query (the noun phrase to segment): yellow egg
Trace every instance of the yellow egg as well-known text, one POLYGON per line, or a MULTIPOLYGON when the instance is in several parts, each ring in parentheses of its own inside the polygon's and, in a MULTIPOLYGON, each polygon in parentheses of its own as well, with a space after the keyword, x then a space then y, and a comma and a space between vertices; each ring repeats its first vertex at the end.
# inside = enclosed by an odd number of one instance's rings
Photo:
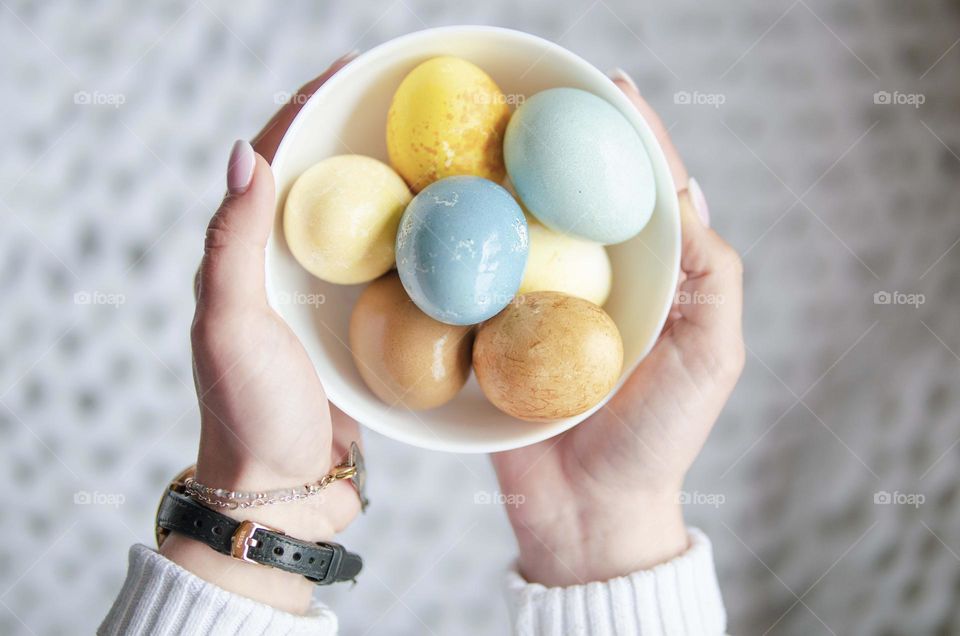
POLYGON ((528 215, 529 253, 519 293, 523 294, 542 291, 555 291, 578 297, 602 306, 609 296, 612 280, 611 264, 604 247, 599 244, 554 232, 528 215))
POLYGON ((286 241, 296 260, 313 275, 328 282, 340 284, 354 284, 369 281, 388 271, 395 263, 395 238, 401 215, 412 197, 404 181, 387 165, 372 158, 358 155, 341 155, 328 158, 312 166, 293 183, 285 203, 283 225, 286 241))
POLYGON ((502 311, 479 327, 473 347, 473 365, 479 385, 486 396, 498 409, 514 417, 530 421, 547 421, 569 417, 585 412, 600 402, 615 386, 621 373, 623 361, 622 340, 615 323, 599 306, 582 299, 554 292, 536 292, 518 297, 502 311))
POLYGON ((494 81, 480 68, 460 58, 446 56, 431 59, 414 68, 402 81, 393 98, 387 118, 387 146, 391 163, 416 193, 436 180, 455 175, 475 175, 499 182, 505 175, 503 156, 503 137, 510 115, 510 108, 504 95, 494 81))

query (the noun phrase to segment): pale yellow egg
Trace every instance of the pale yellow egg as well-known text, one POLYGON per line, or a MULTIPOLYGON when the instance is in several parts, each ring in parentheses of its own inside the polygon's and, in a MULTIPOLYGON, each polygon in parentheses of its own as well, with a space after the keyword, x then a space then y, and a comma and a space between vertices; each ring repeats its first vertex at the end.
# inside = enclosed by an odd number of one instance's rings
POLYGON ((519 292, 523 294, 542 291, 554 291, 585 299, 601 307, 609 297, 612 281, 611 263, 603 245, 554 232, 534 219, 531 215, 527 215, 529 239, 529 254, 519 292))
POLYGON ((503 156, 503 135, 510 117, 508 101, 496 83, 482 70, 466 60, 449 56, 432 58, 414 68, 402 81, 393 98, 387 118, 387 146, 391 164, 416 193, 441 178, 459 175, 475 175, 499 182, 505 175, 503 156))
POLYGON ((393 267, 395 260, 395 239, 400 218, 412 196, 405 182, 387 165, 370 157, 355 155, 340 155, 325 159, 305 171, 293 184, 285 202, 283 223, 284 235, 292 254, 303 267, 318 278, 336 284, 354 284, 373 280, 393 267))

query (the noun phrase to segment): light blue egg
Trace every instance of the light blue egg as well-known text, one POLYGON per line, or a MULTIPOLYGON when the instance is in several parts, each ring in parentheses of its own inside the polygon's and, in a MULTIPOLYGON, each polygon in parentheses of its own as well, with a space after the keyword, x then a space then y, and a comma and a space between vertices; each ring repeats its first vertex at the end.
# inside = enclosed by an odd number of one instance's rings
POLYGON ((494 316, 510 302, 519 289, 528 253, 528 229, 522 210, 508 191, 489 180, 471 176, 455 176, 436 181, 414 197, 402 216, 396 240, 397 269, 405 290, 419 308, 434 319, 453 325, 475 324, 494 316))
POLYGON ((638 234, 648 222, 655 204, 656 190, 651 162, 635 129, 623 115, 608 102, 581 89, 557 88, 543 91, 529 98, 512 116, 504 137, 504 154, 507 171, 521 201, 541 222, 555 231, 606 244, 622 243, 638 234))

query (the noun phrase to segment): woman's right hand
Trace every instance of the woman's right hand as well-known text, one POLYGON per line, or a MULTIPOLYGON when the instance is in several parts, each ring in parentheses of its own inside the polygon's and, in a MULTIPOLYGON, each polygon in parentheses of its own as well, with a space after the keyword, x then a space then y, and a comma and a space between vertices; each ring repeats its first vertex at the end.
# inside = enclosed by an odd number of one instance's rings
POLYGON ((621 74, 614 79, 654 129, 669 161, 680 200, 682 232, 681 274, 677 298, 660 339, 610 403, 584 422, 560 436, 528 447, 492 455, 502 491, 524 502, 507 510, 520 546, 520 572, 529 581, 554 587, 604 580, 654 566, 685 551, 688 541, 678 497, 684 478, 728 398, 743 368, 745 351, 741 332, 742 266, 737 253, 710 228, 705 198, 687 172, 661 121, 640 96, 630 80, 621 74))

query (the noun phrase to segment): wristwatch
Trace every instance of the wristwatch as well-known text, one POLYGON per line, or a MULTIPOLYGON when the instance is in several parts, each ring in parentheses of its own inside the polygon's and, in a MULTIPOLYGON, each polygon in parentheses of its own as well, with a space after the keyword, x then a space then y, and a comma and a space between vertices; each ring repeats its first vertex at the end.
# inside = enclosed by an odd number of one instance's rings
POLYGON ((363 567, 361 557, 332 542, 308 542, 289 537, 279 530, 249 520, 239 521, 199 504, 187 495, 170 488, 161 503, 157 518, 157 528, 168 531, 161 536, 158 529, 158 543, 162 543, 171 530, 206 544, 218 552, 243 561, 265 565, 302 575, 317 585, 325 585, 343 581, 354 580, 363 567))

